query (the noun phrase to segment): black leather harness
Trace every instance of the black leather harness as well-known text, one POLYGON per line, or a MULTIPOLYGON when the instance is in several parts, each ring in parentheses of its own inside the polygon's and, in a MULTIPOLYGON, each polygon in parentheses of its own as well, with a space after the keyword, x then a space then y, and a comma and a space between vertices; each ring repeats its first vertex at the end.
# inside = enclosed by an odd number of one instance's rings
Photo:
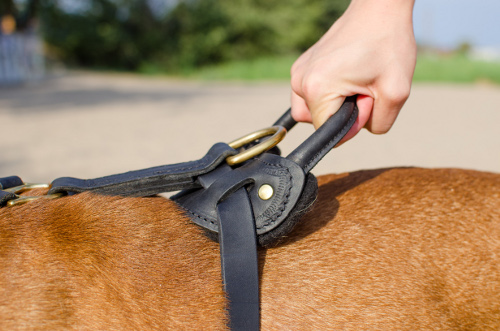
MULTIPOLYGON (((340 110, 287 157, 280 156, 277 147, 237 165, 227 165, 226 159, 241 152, 224 143, 216 143, 201 160, 162 166, 93 179, 84 180, 70 177, 58 178, 51 183, 48 195, 70 195, 86 191, 91 191, 99 194, 129 196, 148 196, 171 191, 183 190, 171 198, 184 209, 193 222, 205 229, 208 236, 219 241, 224 288, 227 295, 230 326, 232 330, 260 330, 259 274, 257 248, 274 246, 293 229, 303 214, 311 208, 317 193, 317 182, 311 170, 347 133, 357 119, 356 95, 346 99, 340 110), (266 194, 261 194, 261 189, 267 189, 266 194)), ((0 178, 0 207, 17 200, 24 184, 18 176, 0 178)), ((296 123, 288 110, 274 125, 290 130, 296 123)))

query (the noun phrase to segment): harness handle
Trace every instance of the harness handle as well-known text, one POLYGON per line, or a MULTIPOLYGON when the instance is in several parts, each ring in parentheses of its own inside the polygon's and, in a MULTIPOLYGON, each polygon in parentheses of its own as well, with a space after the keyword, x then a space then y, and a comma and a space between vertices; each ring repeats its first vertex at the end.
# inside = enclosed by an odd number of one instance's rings
MULTIPOLYGON (((346 98, 339 110, 333 115, 307 139, 286 157, 301 166, 305 173, 309 172, 334 146, 338 144, 356 121, 358 114, 358 109, 356 103, 357 95, 346 98)), ((279 125, 285 127, 288 131, 295 126, 296 122, 291 115, 291 107, 276 121, 274 125, 279 125)))

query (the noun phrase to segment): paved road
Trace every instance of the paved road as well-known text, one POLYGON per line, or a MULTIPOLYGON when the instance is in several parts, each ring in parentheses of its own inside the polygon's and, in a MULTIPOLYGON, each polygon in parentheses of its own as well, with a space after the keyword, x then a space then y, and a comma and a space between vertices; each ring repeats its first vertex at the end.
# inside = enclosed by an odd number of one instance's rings
MULTIPOLYGON (((273 123, 288 107, 289 89, 287 83, 219 83, 180 81, 122 75, 105 75, 85 73, 74 74, 48 80, 38 85, 0 89, 0 123, 1 127, 0 152, 0 175, 19 174, 25 181, 46 182, 60 176, 72 176, 88 178, 152 166, 200 158, 214 142, 230 140, 273 123)), ((313 172, 318 174, 395 166, 458 167, 500 172, 500 87, 487 85, 417 85, 390 134, 375 136, 363 131, 356 139, 332 152, 313 172)), ((286 154, 312 131, 311 126, 303 124, 293 129, 281 145, 286 154)))

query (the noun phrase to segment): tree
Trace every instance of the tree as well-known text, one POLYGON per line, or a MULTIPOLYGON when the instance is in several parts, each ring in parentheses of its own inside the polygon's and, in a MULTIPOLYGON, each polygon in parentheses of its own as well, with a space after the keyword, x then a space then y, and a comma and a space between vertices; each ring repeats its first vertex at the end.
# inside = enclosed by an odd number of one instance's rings
POLYGON ((153 64, 166 70, 175 70, 186 67, 196 67, 230 60, 254 58, 260 56, 302 52, 319 38, 348 5, 348 0, 290 0, 286 2, 275 0, 181 0, 172 8, 163 14, 153 13, 147 0, 89 0, 88 8, 79 12, 64 11, 58 4, 58 0, 42 0, 41 8, 43 23, 43 31, 46 41, 57 49, 64 60, 77 65, 107 67, 121 69, 135 70, 145 63, 153 64))

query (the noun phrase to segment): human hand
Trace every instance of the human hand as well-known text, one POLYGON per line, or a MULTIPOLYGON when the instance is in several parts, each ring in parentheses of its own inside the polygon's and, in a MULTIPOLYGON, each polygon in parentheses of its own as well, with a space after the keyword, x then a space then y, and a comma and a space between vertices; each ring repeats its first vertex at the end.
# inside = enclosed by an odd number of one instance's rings
POLYGON ((353 0, 343 16, 339 18, 321 39, 297 59, 291 70, 292 95, 291 99, 292 115, 296 121, 312 122, 316 128, 320 126, 339 109, 347 96, 358 94, 357 103, 359 111, 358 119, 342 142, 349 140, 365 127, 371 132, 377 134, 386 133, 391 127, 409 95, 416 62, 416 47, 412 23, 412 13, 414 0, 353 0))

